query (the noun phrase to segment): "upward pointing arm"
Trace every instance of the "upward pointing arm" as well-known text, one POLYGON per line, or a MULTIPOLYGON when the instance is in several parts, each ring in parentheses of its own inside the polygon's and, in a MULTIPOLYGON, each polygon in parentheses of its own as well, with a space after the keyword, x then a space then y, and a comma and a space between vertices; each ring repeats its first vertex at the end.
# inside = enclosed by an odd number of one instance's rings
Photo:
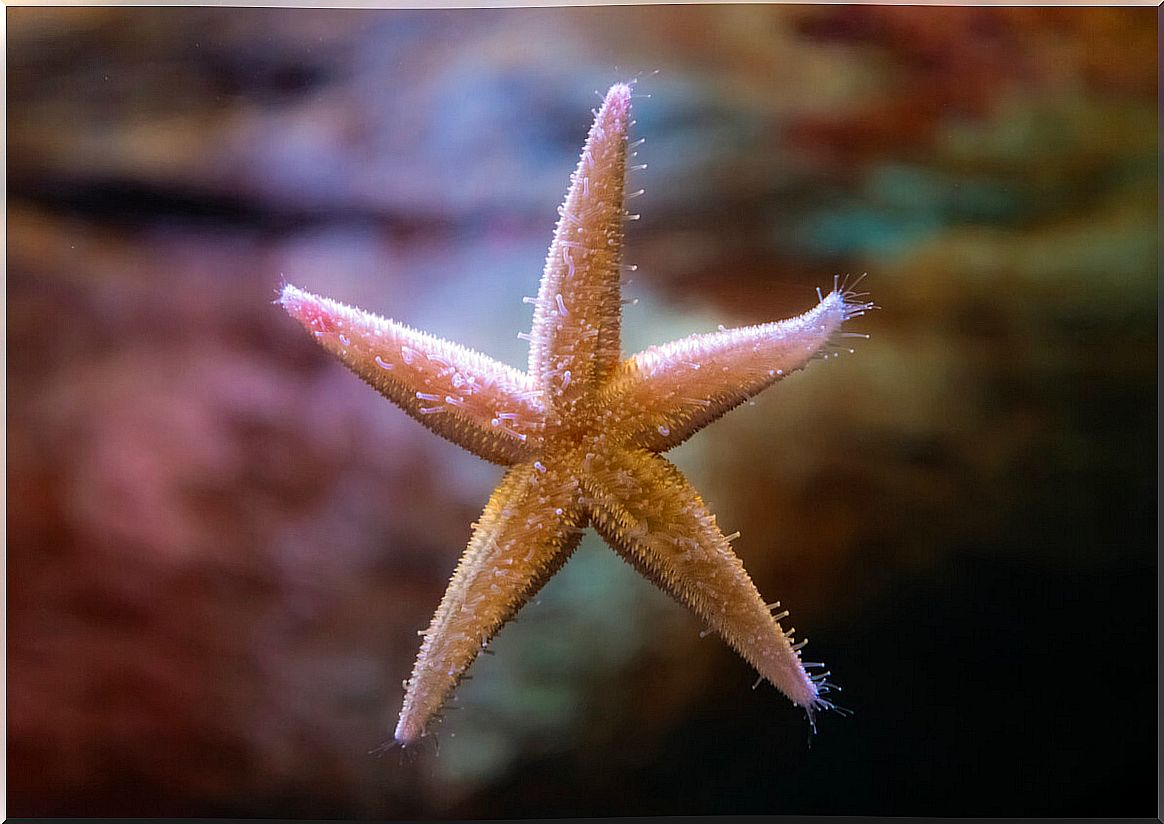
POLYGON ((550 409, 568 405, 613 373, 620 359, 620 274, 625 166, 630 110, 630 87, 620 83, 610 89, 590 131, 559 218, 536 299, 530 340, 529 372, 538 387, 546 391, 546 404, 550 409))

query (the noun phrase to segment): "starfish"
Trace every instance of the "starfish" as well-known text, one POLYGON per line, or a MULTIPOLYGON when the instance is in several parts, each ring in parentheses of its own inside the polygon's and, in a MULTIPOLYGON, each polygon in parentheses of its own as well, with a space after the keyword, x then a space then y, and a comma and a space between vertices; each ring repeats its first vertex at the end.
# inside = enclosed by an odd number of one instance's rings
POLYGON ((589 524, 628 564, 692 611, 813 720, 814 711, 828 708, 826 675, 809 675, 793 637, 757 590, 711 512, 678 468, 660 455, 814 358, 834 353, 843 323, 873 306, 859 294, 838 284, 808 312, 784 321, 697 334, 621 359, 620 328, 624 198, 632 94, 630 84, 615 84, 598 109, 558 218, 534 306, 525 373, 467 348, 385 318, 285 285, 277 302, 321 344, 363 380, 433 432, 508 470, 488 501, 423 639, 394 733, 403 746, 419 738, 480 651, 568 559, 589 524))

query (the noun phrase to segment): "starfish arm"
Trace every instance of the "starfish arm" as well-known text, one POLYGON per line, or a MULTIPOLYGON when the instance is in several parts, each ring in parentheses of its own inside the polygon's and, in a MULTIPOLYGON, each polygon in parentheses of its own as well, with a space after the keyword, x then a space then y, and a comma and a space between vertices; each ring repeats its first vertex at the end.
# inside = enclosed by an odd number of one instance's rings
POLYGON ((589 471, 581 478, 585 503, 593 525, 625 560, 701 618, 795 704, 811 712, 826 703, 819 697, 818 684, 805 672, 799 653, 774 617, 701 498, 676 467, 662 457, 643 449, 593 457, 589 471))
POLYGON ((870 303, 854 301, 855 294, 837 289, 825 296, 816 307, 799 316, 783 321, 696 335, 642 351, 622 363, 617 374, 605 388, 600 408, 623 409, 625 443, 660 452, 674 447, 711 422, 826 352, 841 334, 842 323, 872 307, 870 303))
POLYGON ((614 372, 620 358, 620 272, 624 184, 631 91, 625 83, 610 88, 590 130, 557 223, 537 295, 530 339, 529 372, 547 395, 547 406, 567 406, 614 372))
POLYGON ((416 740, 483 647, 534 593, 558 570, 577 546, 586 521, 579 500, 578 483, 567 473, 535 462, 512 467, 490 498, 426 633, 407 688, 394 738, 405 744, 416 740))
POLYGON ((349 369, 432 431, 493 463, 511 465, 526 458, 539 439, 545 417, 539 393, 528 375, 469 349, 379 316, 285 285, 279 300, 284 309, 305 327, 325 349, 338 357, 349 369))

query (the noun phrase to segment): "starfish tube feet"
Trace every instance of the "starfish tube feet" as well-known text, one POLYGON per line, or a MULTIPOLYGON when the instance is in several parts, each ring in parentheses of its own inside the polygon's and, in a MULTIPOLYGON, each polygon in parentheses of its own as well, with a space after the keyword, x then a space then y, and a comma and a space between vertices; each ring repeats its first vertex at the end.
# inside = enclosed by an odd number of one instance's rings
POLYGON ((630 443, 658 452, 669 450, 712 422, 827 351, 840 335, 843 322, 871 308, 871 304, 855 299, 861 296, 838 287, 821 299, 818 305, 799 316, 781 321, 690 336, 659 346, 651 347, 625 361, 604 392, 604 404, 616 404, 634 410, 639 428, 630 434, 630 443))

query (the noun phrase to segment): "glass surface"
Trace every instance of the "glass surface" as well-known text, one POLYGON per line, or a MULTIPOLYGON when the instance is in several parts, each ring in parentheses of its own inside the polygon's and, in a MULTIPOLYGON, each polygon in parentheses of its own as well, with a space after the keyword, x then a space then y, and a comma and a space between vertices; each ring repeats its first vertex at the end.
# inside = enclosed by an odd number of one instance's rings
POLYGON ((747 5, 431 11, 77 8, 8 10, 7 458, 9 814, 412 818, 780 813, 895 815, 1153 815, 1155 798, 1158 243, 1156 10, 747 5), (614 82, 639 76, 632 139, 646 138, 627 184, 640 220, 628 224, 623 350, 805 312, 836 275, 859 275, 881 309, 851 323, 854 354, 811 364, 669 454, 701 491, 765 597, 789 609, 809 660, 827 662, 852 717, 824 714, 813 736, 804 716, 714 636, 593 537, 473 666, 435 740, 370 755, 389 739, 419 641, 500 470, 433 436, 342 368, 271 301, 284 280, 524 365, 530 307, 562 197, 600 95, 614 82))

